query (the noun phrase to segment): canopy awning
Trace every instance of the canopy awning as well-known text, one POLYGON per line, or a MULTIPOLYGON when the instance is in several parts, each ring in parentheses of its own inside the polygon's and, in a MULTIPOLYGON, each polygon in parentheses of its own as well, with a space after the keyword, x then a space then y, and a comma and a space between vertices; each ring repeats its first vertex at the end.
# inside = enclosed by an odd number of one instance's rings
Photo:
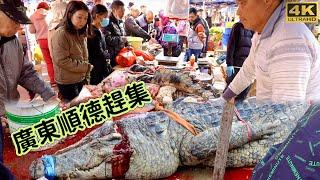
POLYGON ((234 4, 235 2, 235 0, 190 0, 190 2, 189 0, 190 4, 201 4, 205 3, 205 5, 218 4, 223 3, 234 4))

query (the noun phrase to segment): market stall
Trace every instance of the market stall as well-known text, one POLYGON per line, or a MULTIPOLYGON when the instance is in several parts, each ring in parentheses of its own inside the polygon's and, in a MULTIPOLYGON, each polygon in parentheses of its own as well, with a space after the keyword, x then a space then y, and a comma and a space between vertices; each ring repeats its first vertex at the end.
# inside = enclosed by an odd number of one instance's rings
MULTIPOLYGON (((225 89, 226 74, 225 70, 226 46, 231 28, 236 18, 234 1, 208 1, 194 0, 189 3, 196 7, 202 6, 206 12, 209 8, 213 26, 210 30, 209 50, 205 56, 197 59, 193 56, 185 60, 186 47, 182 43, 182 33, 173 28, 173 33, 165 30, 158 41, 143 42, 141 37, 126 37, 129 45, 120 50, 115 59, 117 64, 110 75, 97 85, 85 85, 78 96, 69 102, 63 101, 55 104, 45 103, 36 98, 26 104, 7 108, 10 130, 5 132, 5 163, 13 172, 17 179, 25 179, 47 177, 90 179, 98 178, 123 179, 156 179, 160 178, 173 179, 211 179, 220 133, 221 122, 225 100, 219 98, 225 89), (29 130, 33 132, 32 140, 30 134, 29 130), (29 135, 23 134, 29 131, 29 135)), ((253 167, 258 163, 273 145, 282 143, 308 108, 307 104, 283 104, 279 105, 261 104, 252 97, 243 102, 237 103, 233 110, 235 115, 229 117, 232 124, 230 143, 225 179, 250 179, 253 167)), ((171 21, 172 28, 178 26, 182 21, 186 21, 188 14, 186 10, 189 5, 186 0, 186 8, 175 8, 180 1, 172 1, 166 13, 171 21)), ((28 33, 25 33, 27 48, 36 51, 28 33)), ((34 54, 30 59, 40 62, 34 54)))
MULTIPOLYGON (((132 52, 134 61, 121 63, 121 58, 119 58, 120 65, 116 67, 114 72, 100 84, 97 86, 88 86, 85 89, 90 91, 89 96, 87 93, 85 98, 82 92, 72 103, 63 105, 63 110, 77 106, 81 103, 84 103, 93 98, 101 97, 102 93, 109 93, 116 88, 123 88, 125 84, 132 82, 144 81, 147 85, 149 91, 153 93, 153 99, 162 104, 169 104, 181 97, 195 95, 196 98, 205 99, 218 97, 223 89, 223 77, 218 64, 216 69, 213 65, 217 54, 218 53, 208 54, 212 60, 207 60, 206 58, 200 59, 196 62, 188 63, 183 61, 184 51, 177 57, 169 55, 163 52, 171 48, 170 46, 165 48, 159 44, 136 44, 135 38, 131 38, 130 43, 135 49, 123 52, 123 61, 129 61, 128 52, 132 52), (213 87, 220 83, 217 88, 213 87)), ((14 173, 18 179, 30 178, 30 174, 29 169, 31 162, 45 154, 52 154, 78 141, 90 132, 99 127, 99 125, 62 140, 44 148, 40 148, 37 152, 31 152, 27 155, 19 157, 15 154, 14 145, 11 141, 12 134, 22 127, 32 126, 36 121, 25 122, 21 119, 14 119, 14 115, 27 116, 35 116, 43 114, 43 110, 39 110, 37 105, 30 101, 30 109, 35 109, 39 112, 30 111, 23 115, 19 110, 14 112, 9 118, 9 122, 11 134, 7 131, 6 138, 5 162, 14 173), (27 163, 19 163, 24 160, 27 163), (12 129, 14 123, 16 128, 12 129)), ((23 37, 26 41, 27 49, 33 53, 28 58, 34 62, 40 75, 43 75, 41 64, 43 58, 37 49, 37 44, 33 36, 28 33, 28 26, 24 26, 25 36, 23 37)), ((34 11, 37 1, 26 1, 28 8, 29 15, 34 11)), ((151 111, 153 108, 139 108, 128 114, 134 115, 136 113, 151 111)), ((178 173, 169 178, 173 179, 185 176, 187 173, 178 173)), ((187 13, 176 17, 171 13, 170 18, 174 19, 189 15, 187 13)), ((114 119, 119 119, 123 116, 114 119)), ((168 42, 172 43, 170 39, 168 42)), ((182 169, 181 172, 186 170, 182 169)), ((52 113, 50 116, 53 117, 52 113)))
MULTIPOLYGON (((115 67, 115 71, 106 78, 103 82, 96 86, 86 86, 77 98, 69 104, 64 104, 65 111, 77 106, 81 103, 87 103, 91 99, 101 98, 103 93, 111 93, 115 90, 120 89, 125 89, 126 85, 135 82, 144 82, 152 97, 153 101, 166 106, 171 104, 180 98, 184 97, 195 98, 191 101, 203 101, 216 98, 221 94, 224 88, 224 74, 221 70, 219 58, 226 51, 220 50, 208 53, 206 58, 199 58, 197 62, 183 62, 184 51, 179 57, 165 56, 161 45, 146 43, 127 49, 129 51, 119 55, 121 64, 115 67), (145 49, 144 51, 139 49, 145 49)), ((102 125, 98 125, 59 141, 57 145, 51 146, 46 150, 35 152, 30 152, 26 155, 19 157, 15 154, 14 146, 11 141, 11 137, 8 133, 6 137, 5 163, 11 168, 18 178, 24 179, 30 177, 30 173, 28 169, 32 167, 31 163, 44 155, 52 154, 73 144, 80 141, 84 137, 100 127, 102 125), (19 163, 22 161, 26 163, 19 163)), ((211 178, 212 168, 192 168, 180 167, 177 172, 167 179, 189 178, 198 177, 211 178)), ((133 117, 137 115, 151 112, 160 111, 155 109, 153 104, 149 104, 144 107, 135 109, 127 114, 114 118, 114 122, 119 121, 129 116, 133 117)), ((231 169, 226 172, 226 179, 234 179, 240 176, 247 180, 250 176, 252 168, 231 169)))
MULTIPOLYGON (((116 67, 114 72, 101 83, 97 86, 87 86, 85 89, 89 90, 89 95, 82 93, 74 101, 67 105, 69 108, 74 107, 82 103, 86 103, 90 99, 101 97, 103 93, 109 93, 116 89, 123 89, 127 83, 142 81, 146 83, 146 86, 152 95, 153 99, 162 104, 169 104, 181 97, 190 96, 201 99, 205 99, 218 97, 224 88, 223 75, 219 65, 215 59, 220 55, 219 51, 208 53, 208 58, 201 58, 192 64, 183 61, 184 52, 178 57, 164 56, 162 47, 158 44, 141 44, 136 49, 132 49, 132 54, 134 54, 134 62, 129 66, 125 63, 116 67), (140 50, 143 46, 145 51, 140 50)), ((49 149, 35 152, 30 152, 26 155, 19 157, 15 154, 14 146, 8 131, 6 135, 6 139, 5 162, 18 178, 24 179, 30 177, 29 171, 30 163, 45 154, 52 154, 77 142, 92 131, 102 126, 98 125, 72 136, 66 138, 59 141, 57 145, 50 146, 49 149), (21 163, 23 161, 26 163, 21 163)), ((198 177, 197 172, 204 171, 200 169, 181 168, 177 173, 167 179, 175 179, 185 177, 198 177), (190 171, 195 173, 188 174, 190 171)), ((231 170, 225 175, 227 179, 234 179, 235 175, 241 174, 247 177, 251 170, 246 168, 244 171, 237 169, 231 170)), ((120 120, 128 115, 134 116, 135 113, 146 113, 149 111, 153 111, 153 107, 139 108, 125 115, 113 119, 120 120)), ((207 177, 211 176, 212 169, 206 169, 207 177)), ((125 60, 128 56, 124 52, 125 60)))

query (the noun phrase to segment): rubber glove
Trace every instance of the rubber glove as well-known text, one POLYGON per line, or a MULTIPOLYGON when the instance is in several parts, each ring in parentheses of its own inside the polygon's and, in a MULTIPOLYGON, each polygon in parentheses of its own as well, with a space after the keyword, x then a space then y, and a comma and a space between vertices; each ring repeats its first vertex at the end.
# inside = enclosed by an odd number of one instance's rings
POLYGON ((234 67, 232 66, 227 66, 226 72, 228 77, 231 77, 234 73, 234 67))
POLYGON ((56 175, 55 170, 55 165, 54 161, 55 161, 53 157, 49 155, 44 155, 42 158, 42 160, 44 165, 45 177, 49 180, 54 180, 56 175))

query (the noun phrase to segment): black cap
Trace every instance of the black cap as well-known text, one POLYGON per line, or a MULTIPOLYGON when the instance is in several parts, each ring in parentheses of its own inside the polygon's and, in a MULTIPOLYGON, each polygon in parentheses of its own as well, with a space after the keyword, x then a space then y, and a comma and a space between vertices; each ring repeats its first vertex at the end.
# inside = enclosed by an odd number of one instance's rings
POLYGON ((32 23, 30 19, 27 17, 26 12, 27 8, 26 8, 21 0, 0 0, 0 10, 4 12, 8 17, 17 22, 21 24, 30 24, 32 23))

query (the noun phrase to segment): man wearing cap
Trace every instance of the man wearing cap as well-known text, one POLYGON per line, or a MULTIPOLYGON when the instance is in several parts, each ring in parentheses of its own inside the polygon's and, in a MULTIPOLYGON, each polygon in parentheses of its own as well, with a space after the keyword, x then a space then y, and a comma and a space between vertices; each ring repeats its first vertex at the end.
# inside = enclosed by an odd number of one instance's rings
MULTIPOLYGON (((25 14, 26 9, 20 0, 0 0, 0 20, 1 24, 0 29, 0 116, 2 121, 4 119, 5 111, 5 102, 15 102, 19 100, 19 93, 16 86, 20 85, 30 91, 40 94, 45 101, 48 101, 56 99, 55 93, 48 84, 42 81, 34 69, 33 64, 24 58, 21 44, 15 35, 20 27, 20 24, 30 24, 31 22, 25 14)), ((0 128, 0 165, 3 161, 3 135, 2 128, 0 128)), ((0 168, 0 175, 1 179, 7 176, 3 174, 3 168, 0 168)))

